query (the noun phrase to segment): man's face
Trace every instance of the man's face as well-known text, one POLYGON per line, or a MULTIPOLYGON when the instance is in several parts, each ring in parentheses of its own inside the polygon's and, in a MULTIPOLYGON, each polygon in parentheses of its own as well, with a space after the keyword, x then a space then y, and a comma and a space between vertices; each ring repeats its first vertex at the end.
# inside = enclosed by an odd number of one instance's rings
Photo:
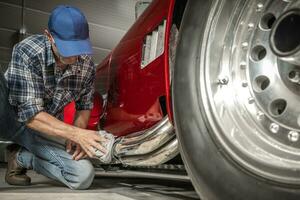
POLYGON ((78 56, 64 57, 60 55, 54 42, 52 45, 52 46, 54 53, 57 57, 59 61, 60 62, 65 65, 70 65, 76 63, 78 60, 78 56))
POLYGON ((59 56, 60 62, 63 64, 68 65, 76 63, 78 60, 78 56, 66 57, 59 56))
POLYGON ((60 54, 56 46, 53 38, 50 33, 46 30, 45 29, 45 34, 47 35, 49 40, 51 43, 53 52, 55 55, 57 59, 56 59, 59 63, 60 65, 60 63, 64 65, 70 65, 75 63, 79 60, 78 59, 79 56, 64 57, 60 55, 60 54))

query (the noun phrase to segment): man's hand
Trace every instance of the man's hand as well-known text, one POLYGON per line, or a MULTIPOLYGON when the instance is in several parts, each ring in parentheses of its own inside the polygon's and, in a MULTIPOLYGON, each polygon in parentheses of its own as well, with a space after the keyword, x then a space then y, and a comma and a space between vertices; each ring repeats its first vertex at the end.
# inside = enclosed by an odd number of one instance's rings
MULTIPOLYGON (((99 141, 103 141, 102 137, 101 137, 94 131, 85 130, 78 133, 76 138, 75 141, 76 145, 76 149, 73 155, 73 159, 77 160, 82 158, 87 155, 92 159, 95 155, 95 148, 99 149, 101 151, 105 151, 105 150, 99 143, 99 141)), ((74 122, 74 126, 84 129, 86 129, 89 119, 91 110, 80 110, 82 111, 77 111, 75 117, 74 122)))
MULTIPOLYGON (((98 142, 105 142, 108 140, 105 138, 100 136, 96 131, 88 130, 74 126, 69 125, 57 119, 49 114, 45 112, 41 112, 36 115, 27 123, 27 127, 31 128, 40 132, 43 134, 63 138, 69 140, 80 145, 80 146, 89 157, 92 158, 95 156, 95 147, 106 154, 105 148, 98 142)), ((80 152, 79 147, 77 152, 80 152)))
MULTIPOLYGON (((107 150, 99 143, 102 142, 107 142, 107 140, 106 138, 101 136, 95 131, 87 130, 83 130, 83 131, 77 134, 76 135, 74 142, 78 144, 79 144, 79 148, 81 147, 83 150, 88 156, 88 157, 93 158, 95 157, 95 148, 98 149, 104 153, 108 153, 106 152, 107 150)), ((76 158, 80 156, 82 154, 80 153, 76 157, 76 158)), ((79 152, 81 151, 79 149, 77 152, 79 152)), ((75 153, 77 149, 77 146, 75 151, 75 153)))
POLYGON ((83 149, 82 149, 80 145, 76 143, 71 141, 72 140, 67 140, 66 145, 66 151, 71 154, 72 154, 72 159, 77 161, 79 160, 87 157, 87 155, 83 149))

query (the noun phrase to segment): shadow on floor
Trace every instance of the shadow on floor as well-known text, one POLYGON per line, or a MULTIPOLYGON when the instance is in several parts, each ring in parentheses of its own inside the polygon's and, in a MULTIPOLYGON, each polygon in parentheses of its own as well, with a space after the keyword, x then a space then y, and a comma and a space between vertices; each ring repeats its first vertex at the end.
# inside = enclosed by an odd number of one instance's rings
POLYGON ((5 168, 0 168, 0 192, 1 200, 8 200, 12 199, 17 200, 26 199, 49 200, 55 199, 55 194, 60 194, 58 198, 61 200, 68 199, 72 200, 81 199, 92 199, 103 200, 107 199, 114 200, 112 199, 125 200, 146 200, 150 199, 161 200, 194 200, 199 199, 191 183, 187 182, 173 181, 153 179, 137 178, 114 178, 96 176, 94 182, 89 190, 74 191, 55 181, 49 179, 30 170, 28 174, 32 179, 32 185, 24 187, 20 186, 11 186, 5 183, 4 179, 5 173, 5 168), (43 193, 33 198, 32 194, 36 194, 43 193), (77 194, 78 198, 69 195, 72 194, 77 194))

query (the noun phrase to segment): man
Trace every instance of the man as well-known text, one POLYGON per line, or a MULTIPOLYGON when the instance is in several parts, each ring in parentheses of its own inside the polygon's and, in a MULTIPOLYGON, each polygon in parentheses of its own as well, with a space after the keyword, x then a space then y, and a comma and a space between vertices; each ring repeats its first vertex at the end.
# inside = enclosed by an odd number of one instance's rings
POLYGON ((8 167, 6 175, 6 182, 15 185, 29 185, 31 180, 26 174, 26 169, 32 169, 48 177, 63 183, 72 189, 86 189, 91 185, 94 175, 94 170, 89 160, 82 159, 87 157, 93 158, 97 149, 105 154, 109 152, 103 144, 109 140, 104 136, 99 134, 95 131, 86 130, 92 107, 93 85, 95 77, 95 67, 91 59, 92 49, 89 37, 89 31, 86 19, 79 9, 71 6, 58 6, 52 12, 49 19, 48 28, 43 35, 33 35, 14 46, 11 61, 5 75, 9 91, 8 96, 9 102, 16 111, 18 120, 23 126, 10 138, 20 146, 13 145, 8 148, 8 167), (64 105, 75 100, 77 113, 74 122, 74 126, 68 125, 62 122, 64 105), (66 148, 62 145, 66 140, 66 148))

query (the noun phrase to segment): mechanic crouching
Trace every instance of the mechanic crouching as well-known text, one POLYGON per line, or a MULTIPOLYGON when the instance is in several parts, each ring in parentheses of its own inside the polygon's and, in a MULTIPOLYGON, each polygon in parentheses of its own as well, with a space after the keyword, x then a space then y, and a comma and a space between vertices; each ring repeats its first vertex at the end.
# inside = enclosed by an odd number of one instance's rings
MULTIPOLYGON (((86 189, 90 187, 94 177, 94 169, 87 157, 92 158, 97 154, 101 162, 108 163, 111 159, 111 150, 114 139, 112 135, 86 129, 93 103, 93 85, 95 77, 95 67, 91 59, 92 49, 89 37, 89 28, 85 17, 79 9, 71 6, 58 6, 51 13, 48 24, 48 28, 43 35, 32 35, 14 46, 12 59, 5 74, 6 83, 8 88, 8 101, 16 112, 18 130, 13 133, 4 133, 0 136, 11 140, 16 143, 7 147, 8 166, 5 181, 12 185, 30 185, 31 179, 26 174, 26 169, 31 169, 50 178, 61 182, 72 189, 86 189), (70 101, 75 101, 77 110, 73 126, 63 122, 63 109, 70 101)), ((4 81, 2 76, 0 87, 4 86, 4 81)))

